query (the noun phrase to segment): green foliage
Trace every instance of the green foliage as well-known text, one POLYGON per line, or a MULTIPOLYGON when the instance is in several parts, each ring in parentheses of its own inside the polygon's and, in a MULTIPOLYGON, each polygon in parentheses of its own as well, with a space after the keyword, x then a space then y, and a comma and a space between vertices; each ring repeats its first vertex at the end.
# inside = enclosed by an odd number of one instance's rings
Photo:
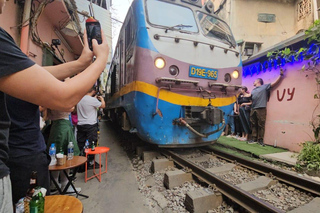
POLYGON ((315 42, 320 43, 320 36, 319 38, 320 32, 320 21, 319 19, 315 21, 314 22, 305 32, 306 36, 308 36, 308 43, 310 43, 312 41, 317 41, 315 42))
POLYGON ((296 166, 297 169, 306 168, 307 168, 308 171, 319 171, 320 169, 320 144, 318 143, 308 141, 303 144, 303 147, 298 156, 298 162, 296 166))
POLYGON ((300 57, 302 57, 306 60, 310 60, 306 69, 304 65, 302 68, 303 71, 307 69, 308 70, 313 70, 317 72, 315 73, 319 73, 319 70, 315 67, 318 65, 319 61, 319 57, 320 47, 319 49, 320 41, 320 20, 316 20, 305 32, 306 38, 308 44, 313 43, 307 47, 302 47, 297 51, 298 50, 293 50, 289 48, 285 48, 281 50, 277 50, 272 52, 268 52, 267 55, 269 61, 274 60, 285 59, 286 62, 291 62, 293 57, 294 57, 295 61, 298 61, 300 57))

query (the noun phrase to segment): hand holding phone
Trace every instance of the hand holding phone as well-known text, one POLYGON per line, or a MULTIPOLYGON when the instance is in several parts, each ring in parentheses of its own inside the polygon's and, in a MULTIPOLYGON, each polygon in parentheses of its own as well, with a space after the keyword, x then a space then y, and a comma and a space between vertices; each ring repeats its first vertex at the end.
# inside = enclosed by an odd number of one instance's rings
POLYGON ((88 40, 89 47, 91 51, 93 50, 92 45, 92 39, 96 39, 99 45, 100 44, 102 43, 101 30, 101 26, 99 22, 93 18, 88 18, 86 21, 86 29, 88 40))

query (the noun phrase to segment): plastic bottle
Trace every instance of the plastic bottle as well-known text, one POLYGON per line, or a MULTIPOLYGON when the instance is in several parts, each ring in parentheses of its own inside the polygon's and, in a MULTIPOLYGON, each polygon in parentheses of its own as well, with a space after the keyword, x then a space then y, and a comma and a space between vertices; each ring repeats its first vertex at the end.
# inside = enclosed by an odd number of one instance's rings
POLYGON ((69 142, 68 147, 68 154, 67 158, 68 160, 72 160, 74 155, 74 147, 73 142, 69 142))
POLYGON ((52 143, 49 149, 49 154, 51 158, 50 166, 51 165, 56 165, 56 161, 57 163, 56 158, 56 148, 54 143, 52 143))
POLYGON ((85 152, 87 152, 89 148, 89 143, 88 138, 85 143, 84 150, 85 148, 85 152))

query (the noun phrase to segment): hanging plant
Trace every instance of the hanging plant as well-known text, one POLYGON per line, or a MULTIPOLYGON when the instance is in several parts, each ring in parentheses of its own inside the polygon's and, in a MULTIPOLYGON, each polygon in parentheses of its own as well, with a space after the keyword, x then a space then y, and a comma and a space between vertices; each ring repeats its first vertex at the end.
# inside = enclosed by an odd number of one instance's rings
MULTIPOLYGON (((303 66, 301 70, 309 70, 314 71, 317 75, 319 72, 319 68, 318 70, 317 66, 319 63, 320 56, 319 52, 320 48, 319 49, 320 43, 320 20, 316 20, 305 32, 306 37, 308 46, 306 47, 302 47, 298 50, 293 50, 289 48, 286 48, 282 50, 277 50, 272 52, 268 52, 267 56, 269 61, 274 61, 274 60, 278 61, 285 60, 285 62, 292 62, 297 61, 310 60, 308 63, 308 67, 303 66)), ((317 77, 317 83, 319 83, 320 81, 317 77)))

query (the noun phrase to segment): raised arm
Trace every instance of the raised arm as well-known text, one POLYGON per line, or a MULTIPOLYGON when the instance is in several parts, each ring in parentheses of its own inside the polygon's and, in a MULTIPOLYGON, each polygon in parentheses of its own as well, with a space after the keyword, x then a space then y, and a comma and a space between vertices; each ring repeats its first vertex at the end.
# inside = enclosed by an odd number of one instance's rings
POLYGON ((105 108, 106 105, 105 104, 104 98, 102 96, 98 96, 98 98, 101 102, 101 106, 98 108, 102 109, 105 108))
POLYGON ((277 78, 274 82, 271 83, 271 88, 278 84, 283 76, 284 74, 283 73, 283 69, 281 69, 280 72, 279 76, 277 78))
POLYGON ((82 72, 76 76, 65 82, 61 82, 50 73, 38 65, 34 65, 22 71, 0 78, 0 90, 10 95, 29 102, 49 108, 65 111, 66 110, 70 110, 88 91, 99 77, 106 65, 109 51, 109 47, 102 31, 102 44, 98 45, 97 41, 93 39, 93 53, 96 57, 96 60, 82 72))

